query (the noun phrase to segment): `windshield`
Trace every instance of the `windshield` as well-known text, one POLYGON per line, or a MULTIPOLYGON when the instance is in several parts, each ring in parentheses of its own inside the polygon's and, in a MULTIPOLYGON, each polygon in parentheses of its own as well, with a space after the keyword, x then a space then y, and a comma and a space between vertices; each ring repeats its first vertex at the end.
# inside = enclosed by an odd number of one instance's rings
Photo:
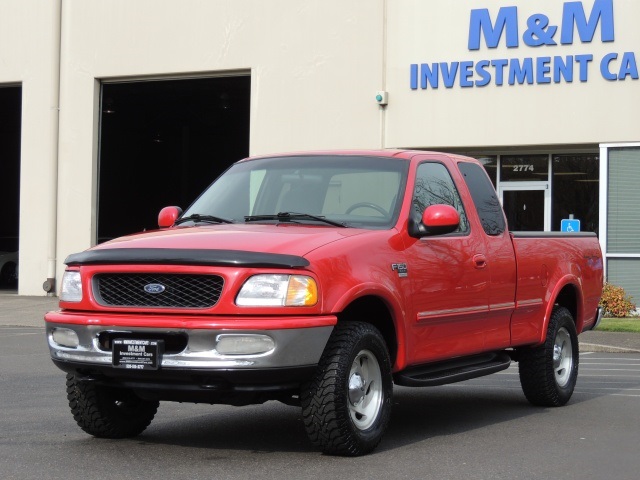
POLYGON ((402 200, 409 163, 403 160, 380 157, 338 156, 299 156, 266 158, 247 161, 233 165, 204 192, 184 214, 183 218, 196 214, 213 216, 238 222, 280 222, 284 220, 295 223, 326 224, 312 217, 320 217, 352 227, 381 229, 390 227, 395 224, 402 200))

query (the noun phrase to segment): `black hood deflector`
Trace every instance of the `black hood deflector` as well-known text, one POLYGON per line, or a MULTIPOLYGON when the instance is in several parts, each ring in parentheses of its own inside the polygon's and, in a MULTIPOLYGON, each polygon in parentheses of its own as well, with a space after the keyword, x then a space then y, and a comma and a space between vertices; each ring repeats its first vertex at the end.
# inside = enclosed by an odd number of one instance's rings
POLYGON ((302 257, 292 255, 230 250, 198 249, 131 248, 130 248, 117 248, 113 249, 97 249, 69 255, 64 262, 69 266, 92 265, 135 264, 222 266, 228 266, 258 268, 302 268, 310 265, 309 261, 302 257))

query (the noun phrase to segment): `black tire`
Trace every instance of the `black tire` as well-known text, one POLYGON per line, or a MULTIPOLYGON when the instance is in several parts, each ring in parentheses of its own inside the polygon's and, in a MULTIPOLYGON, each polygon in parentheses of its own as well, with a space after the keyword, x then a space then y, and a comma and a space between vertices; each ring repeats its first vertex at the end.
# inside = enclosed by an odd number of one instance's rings
POLYGON ((68 373, 66 384, 68 401, 73 417, 82 430, 91 435, 101 438, 125 438, 137 436, 145 430, 156 414, 160 402, 141 400, 132 390, 112 388, 97 385, 91 382, 79 382, 74 375, 68 373))
POLYGON ((348 322, 336 326, 326 346, 313 379, 309 384, 303 387, 301 394, 302 412, 306 431, 312 443, 328 454, 351 456, 363 455, 370 452, 379 444, 386 429, 391 414, 393 387, 391 365, 385 341, 379 331, 372 325, 360 322, 348 322))
POLYGON ((567 309, 563 307, 556 307, 553 312, 549 324, 545 343, 539 347, 522 349, 520 353, 519 364, 519 377, 524 394, 531 404, 541 406, 561 406, 567 403, 571 397, 577 380, 579 360, 579 350, 577 334, 573 318, 567 309))

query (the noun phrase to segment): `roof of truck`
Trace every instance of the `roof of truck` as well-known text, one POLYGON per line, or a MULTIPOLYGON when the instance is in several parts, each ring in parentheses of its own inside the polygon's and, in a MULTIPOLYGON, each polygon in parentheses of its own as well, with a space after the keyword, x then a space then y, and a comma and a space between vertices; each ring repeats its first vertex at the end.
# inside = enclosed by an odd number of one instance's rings
POLYGON ((290 152, 265 154, 253 156, 240 160, 241 162, 263 158, 283 157, 320 156, 366 156, 395 158, 409 160, 418 155, 432 155, 443 156, 462 161, 474 161, 468 157, 454 154, 434 151, 422 150, 396 149, 337 149, 335 150, 324 150, 296 151, 290 152))

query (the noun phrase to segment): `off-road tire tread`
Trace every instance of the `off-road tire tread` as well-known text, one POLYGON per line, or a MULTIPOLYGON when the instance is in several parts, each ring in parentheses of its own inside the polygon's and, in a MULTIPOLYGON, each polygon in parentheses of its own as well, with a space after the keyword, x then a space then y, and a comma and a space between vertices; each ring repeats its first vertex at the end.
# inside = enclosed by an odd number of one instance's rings
POLYGON ((72 414, 79 427, 87 433, 96 437, 113 439, 133 437, 138 435, 146 429, 153 419, 159 406, 159 402, 139 399, 130 391, 98 386, 90 382, 79 382, 73 374, 67 374, 66 383, 67 397, 72 414), (116 406, 114 398, 120 397, 134 402, 132 412, 124 412, 116 406))
POLYGON ((555 307, 549 322, 545 343, 537 347, 529 348, 524 348, 519 351, 519 374, 521 386, 525 396, 530 403, 537 406, 552 407, 557 407, 565 405, 572 395, 577 378, 579 360, 578 343, 577 335, 572 316, 565 307, 555 307), (569 332, 572 341, 573 355, 573 371, 569 382, 564 388, 558 387, 555 377, 553 363, 553 350, 556 333, 561 327, 565 327, 569 332))
POLYGON ((390 361, 386 346, 380 332, 370 324, 362 322, 345 322, 336 326, 326 346, 313 379, 302 390, 301 401, 304 425, 311 442, 327 454, 350 456, 359 456, 370 452, 378 445, 389 421, 392 398, 392 382, 390 361), (378 420, 366 433, 356 431, 349 416, 346 379, 349 374, 353 357, 358 344, 363 338, 369 338, 377 347, 378 353, 376 357, 380 365, 384 390, 383 404, 378 420))

